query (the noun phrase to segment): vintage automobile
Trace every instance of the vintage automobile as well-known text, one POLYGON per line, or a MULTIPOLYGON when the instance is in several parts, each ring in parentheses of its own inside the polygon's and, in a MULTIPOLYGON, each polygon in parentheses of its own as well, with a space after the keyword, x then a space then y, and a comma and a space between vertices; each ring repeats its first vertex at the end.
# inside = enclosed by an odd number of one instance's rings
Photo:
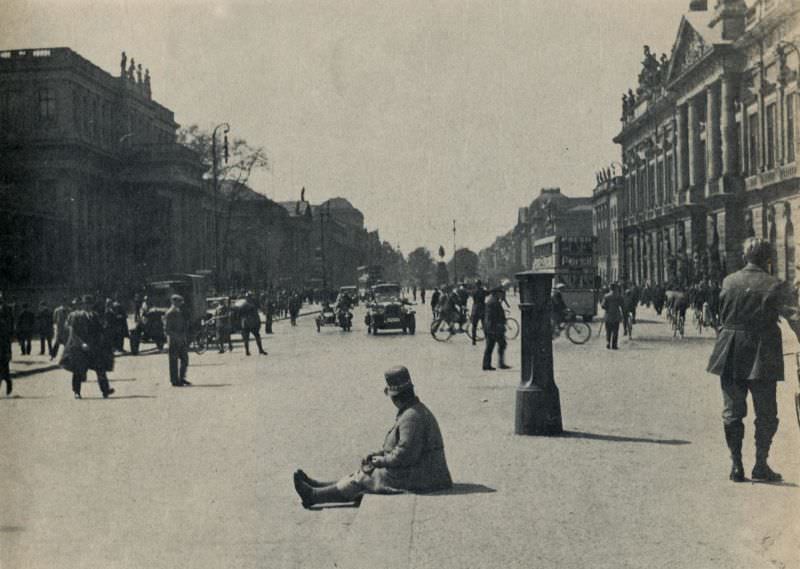
POLYGON ((359 302, 358 286, 341 286, 339 290, 336 303, 338 304, 340 298, 345 295, 349 297, 351 301, 352 306, 358 306, 359 302))
POLYGON ((324 304, 319 314, 316 316, 315 321, 317 332, 320 332, 322 327, 327 326, 338 326, 337 316, 333 307, 328 304, 324 304))
POLYGON ((414 334, 416 327, 415 311, 410 302, 403 297, 401 285, 394 283, 383 283, 371 287, 365 320, 368 334, 377 334, 379 330, 395 329, 400 330, 404 333, 414 334))
POLYGON ((203 326, 203 321, 206 317, 207 307, 206 303, 207 281, 204 276, 192 274, 171 274, 152 277, 146 286, 147 310, 140 321, 130 331, 131 352, 135 355, 140 352, 140 344, 144 342, 153 342, 159 350, 163 349, 166 339, 163 328, 163 316, 171 305, 170 299, 173 294, 180 294, 184 299, 184 310, 189 324, 190 336, 192 343, 203 326))

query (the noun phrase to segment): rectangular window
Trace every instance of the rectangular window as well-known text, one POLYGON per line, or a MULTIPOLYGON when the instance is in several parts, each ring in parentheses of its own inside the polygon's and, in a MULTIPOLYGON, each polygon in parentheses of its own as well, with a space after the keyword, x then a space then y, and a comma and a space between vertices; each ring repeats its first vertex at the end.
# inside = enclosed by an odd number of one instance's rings
POLYGON ((673 155, 671 154, 666 157, 665 166, 665 189, 666 196, 665 200, 667 204, 672 203, 673 197, 673 155))
POLYGON ((787 158, 787 162, 791 163, 795 161, 795 122, 794 115, 795 95, 791 94, 786 97, 786 136, 787 158))
POLYGON ((776 148, 777 144, 776 135, 777 135, 776 122, 776 104, 773 103, 767 106, 766 111, 766 168, 771 169, 775 167, 776 148))
POLYGON ((38 100, 39 118, 40 122, 49 122, 55 120, 56 116, 56 101, 54 89, 43 88, 38 91, 38 100))
POLYGON ((748 169, 748 173, 752 175, 756 174, 759 169, 758 163, 759 159, 758 137, 759 127, 758 115, 754 113, 749 116, 748 123, 748 156, 749 160, 748 169))

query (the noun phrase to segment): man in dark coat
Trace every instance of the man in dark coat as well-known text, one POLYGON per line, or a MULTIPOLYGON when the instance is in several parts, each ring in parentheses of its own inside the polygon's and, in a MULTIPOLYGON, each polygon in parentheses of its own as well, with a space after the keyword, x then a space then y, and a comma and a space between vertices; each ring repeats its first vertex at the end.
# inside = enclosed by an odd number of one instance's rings
POLYGON ((781 475, 770 468, 767 460, 773 437, 778 427, 776 384, 784 379, 781 332, 778 323, 780 315, 786 318, 796 335, 800 338, 800 323, 797 319, 796 299, 789 285, 769 275, 766 270, 773 253, 769 242, 756 238, 748 238, 744 244, 745 267, 724 279, 720 296, 721 307, 720 314, 722 326, 708 364, 707 371, 720 377, 724 403, 722 417, 726 440, 733 462, 729 478, 737 483, 745 480, 741 451, 745 428, 743 420, 747 412, 746 396, 749 390, 752 397, 755 414, 755 434, 756 460, 752 472, 752 480, 781 481, 781 475))
POLYGON ((110 388, 106 372, 113 370, 113 350, 110 343, 105 336, 102 319, 94 307, 94 297, 86 294, 82 299, 80 308, 72 312, 67 319, 67 326, 69 333, 60 365, 72 373, 72 388, 75 399, 81 399, 81 384, 85 381, 88 370, 92 369, 96 373, 99 387, 104 398, 107 398, 116 391, 110 388))
POLYGON ((59 347, 66 344, 68 337, 67 319, 70 312, 70 305, 68 299, 63 297, 61 304, 53 311, 53 319, 55 327, 55 338, 50 355, 52 361, 56 357, 59 347))
POLYGON ((472 332, 471 342, 473 346, 476 345, 476 333, 478 324, 483 322, 485 316, 487 292, 479 279, 476 283, 476 288, 472 296, 471 318, 472 332))
POLYGON ((499 286, 492 290, 486 301, 486 309, 484 321, 484 330, 486 338, 486 344, 483 356, 483 360, 482 369, 486 371, 493 371, 497 368, 492 367, 491 363, 492 355, 496 344, 498 348, 499 369, 511 369, 505 363, 505 351, 507 343, 505 338, 506 326, 506 315, 501 303, 504 295, 504 288, 499 286))
POLYGON ((45 355, 45 347, 46 345, 48 354, 52 353, 53 325, 53 311, 47 305, 46 301, 41 301, 36 316, 36 332, 40 341, 40 351, 39 355, 45 355))
POLYGON ((173 387, 191 386, 190 382, 185 379, 189 363, 188 348, 188 323, 183 308, 184 300, 182 296, 176 294, 171 297, 171 306, 164 315, 164 328, 168 341, 168 356, 170 381, 173 387))
POLYGON ((260 334, 261 321, 258 307, 252 294, 248 293, 243 301, 239 306, 239 313, 241 332, 243 339, 245 348, 245 352, 247 356, 251 355, 249 347, 249 335, 253 335, 260 355, 267 355, 267 352, 263 349, 260 334))
POLYGON ((16 327, 16 333, 17 339, 20 345, 22 355, 31 355, 31 343, 35 328, 36 315, 30 309, 28 303, 23 303, 19 314, 17 318, 16 327))
POLYGON ((321 482, 308 477, 302 470, 297 470, 293 477, 294 485, 305 509, 317 504, 336 502, 355 502, 365 493, 392 494, 407 492, 427 492, 452 488, 452 480, 445 457, 443 439, 437 420, 433 414, 419 399, 415 394, 409 371, 405 367, 397 366, 384 373, 387 386, 384 390, 398 410, 395 423, 386 435, 382 449, 368 454, 362 461, 358 471, 337 481, 321 482))
POLYGON ((604 323, 606 331, 606 345, 607 349, 618 350, 618 338, 619 326, 623 316, 623 298, 619 292, 619 285, 616 283, 612 283, 610 292, 604 296, 601 306, 605 312, 604 317, 604 323))
POLYGON ((10 373, 10 363, 12 356, 12 341, 14 333, 14 320, 13 309, 6 302, 2 293, 0 291, 0 383, 5 380, 6 384, 6 396, 10 397, 13 390, 13 386, 10 373))

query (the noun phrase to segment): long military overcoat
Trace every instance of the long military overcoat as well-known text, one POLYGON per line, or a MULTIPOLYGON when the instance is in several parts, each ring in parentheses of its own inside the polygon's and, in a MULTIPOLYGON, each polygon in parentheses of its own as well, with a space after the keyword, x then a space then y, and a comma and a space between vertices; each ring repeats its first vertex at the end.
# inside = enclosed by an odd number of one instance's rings
POLYGON ((789 314, 789 309, 796 304, 791 289, 787 284, 768 274, 756 265, 750 264, 725 278, 720 296, 721 304, 720 314, 722 327, 709 361, 707 371, 716 375, 725 375, 734 379, 783 381, 784 372, 781 331, 777 322, 781 314, 789 314))

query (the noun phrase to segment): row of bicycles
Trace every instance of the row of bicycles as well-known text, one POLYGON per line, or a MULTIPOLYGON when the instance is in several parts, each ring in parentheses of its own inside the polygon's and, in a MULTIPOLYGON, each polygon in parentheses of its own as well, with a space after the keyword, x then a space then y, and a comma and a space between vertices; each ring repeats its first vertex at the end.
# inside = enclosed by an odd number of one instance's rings
MULTIPOLYGON (((436 341, 447 342, 455 335, 463 335, 470 341, 473 337, 473 324, 463 314, 452 320, 439 317, 434 319, 430 328, 430 333, 436 341)), ((553 338, 559 338, 563 333, 572 344, 585 344, 592 336, 590 325, 579 320, 573 311, 566 310, 563 319, 558 324, 553 326, 553 338)), ((506 309, 506 340, 513 340, 519 337, 520 330, 519 322, 506 309)), ((485 337, 482 320, 478 320, 474 330, 475 341, 483 341, 485 337)))

